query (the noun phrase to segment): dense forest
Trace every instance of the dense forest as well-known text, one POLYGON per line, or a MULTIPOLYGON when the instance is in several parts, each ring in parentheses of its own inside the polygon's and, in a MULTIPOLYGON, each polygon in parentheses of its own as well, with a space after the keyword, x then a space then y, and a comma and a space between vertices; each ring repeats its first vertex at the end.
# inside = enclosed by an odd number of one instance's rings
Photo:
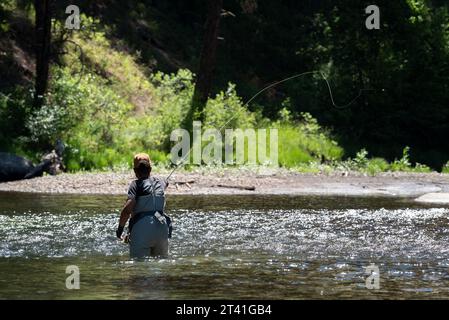
POLYGON ((67 146, 65 158, 69 170, 112 168, 128 164, 129 155, 139 149, 150 150, 155 161, 168 164, 171 131, 199 117, 206 125, 219 127, 236 114, 229 127, 279 127, 279 161, 282 166, 314 171, 322 165, 335 166, 369 167, 371 171, 400 170, 448 170, 449 150, 447 142, 449 135, 449 3, 445 0, 337 0, 274 1, 262 0, 176 0, 96 1, 7 0, 0 3, 0 151, 12 152, 36 159, 51 148, 57 138, 63 139, 67 146), (364 9, 373 3, 380 8, 380 29, 369 30, 365 25, 368 15, 364 9), (266 91, 246 107, 243 103, 269 84, 298 74, 312 71, 316 72, 287 81, 266 91), (69 13, 65 9, 73 3, 80 8, 80 29, 65 26, 69 13), (332 94, 322 75, 328 79, 332 94))

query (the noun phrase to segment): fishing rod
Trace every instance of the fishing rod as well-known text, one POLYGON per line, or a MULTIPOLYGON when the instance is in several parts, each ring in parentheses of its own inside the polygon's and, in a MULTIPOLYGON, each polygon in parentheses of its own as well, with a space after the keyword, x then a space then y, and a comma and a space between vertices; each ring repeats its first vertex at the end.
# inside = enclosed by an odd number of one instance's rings
MULTIPOLYGON (((315 74, 319 74, 326 83, 333 107, 340 110, 347 108, 350 106, 358 99, 362 96, 364 91, 373 91, 373 89, 359 89, 358 95, 354 98, 348 103, 344 105, 340 106, 336 104, 334 98, 330 84, 323 72, 319 71, 309 71, 294 75, 273 83, 265 87, 259 91, 254 95, 243 105, 243 110, 256 98, 261 94, 267 90, 280 84, 306 75, 315 74)), ((167 182, 170 179, 172 175, 188 157, 193 149, 193 145, 184 157, 176 164, 174 169, 170 172, 166 179, 167 182)), ((239 114, 238 112, 232 116, 218 131, 220 131, 234 119, 239 114)))

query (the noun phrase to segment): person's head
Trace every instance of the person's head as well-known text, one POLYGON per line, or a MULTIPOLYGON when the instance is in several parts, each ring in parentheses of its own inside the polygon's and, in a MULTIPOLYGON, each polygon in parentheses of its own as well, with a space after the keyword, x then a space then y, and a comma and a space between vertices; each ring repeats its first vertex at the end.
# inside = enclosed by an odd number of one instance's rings
POLYGON ((134 156, 134 170, 135 174, 138 179, 144 179, 149 177, 151 172, 151 161, 149 155, 145 153, 139 153, 134 156))

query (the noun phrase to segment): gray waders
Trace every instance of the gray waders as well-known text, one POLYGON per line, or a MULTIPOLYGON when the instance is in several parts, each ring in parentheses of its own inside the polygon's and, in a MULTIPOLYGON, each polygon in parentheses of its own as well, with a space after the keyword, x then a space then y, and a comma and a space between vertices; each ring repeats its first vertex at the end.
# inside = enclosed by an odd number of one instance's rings
POLYGON ((152 185, 152 194, 150 195, 140 196, 136 197, 136 205, 129 225, 130 233, 130 238, 129 242, 130 248, 130 258, 140 258, 152 256, 168 257, 168 247, 169 227, 167 222, 167 218, 163 215, 165 204, 165 196, 154 196, 154 185, 152 185))

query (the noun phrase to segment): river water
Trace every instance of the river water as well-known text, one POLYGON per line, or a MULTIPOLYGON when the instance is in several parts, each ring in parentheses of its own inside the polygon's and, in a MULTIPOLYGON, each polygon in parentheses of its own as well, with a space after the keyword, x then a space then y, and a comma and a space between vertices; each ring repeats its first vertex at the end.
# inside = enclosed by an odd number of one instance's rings
POLYGON ((168 211, 175 223, 173 238, 170 243, 170 255, 168 259, 133 261, 128 258, 128 246, 116 240, 115 233, 120 208, 125 200, 120 196, 52 195, 0 193, 0 299, 209 299, 214 298, 237 299, 417 299, 449 299, 449 208, 418 204, 409 199, 336 197, 252 196, 168 196, 168 211), (78 266, 80 273, 80 290, 66 289, 66 266, 78 266), (379 287, 367 285, 377 274, 366 273, 366 266, 379 269, 379 287))

